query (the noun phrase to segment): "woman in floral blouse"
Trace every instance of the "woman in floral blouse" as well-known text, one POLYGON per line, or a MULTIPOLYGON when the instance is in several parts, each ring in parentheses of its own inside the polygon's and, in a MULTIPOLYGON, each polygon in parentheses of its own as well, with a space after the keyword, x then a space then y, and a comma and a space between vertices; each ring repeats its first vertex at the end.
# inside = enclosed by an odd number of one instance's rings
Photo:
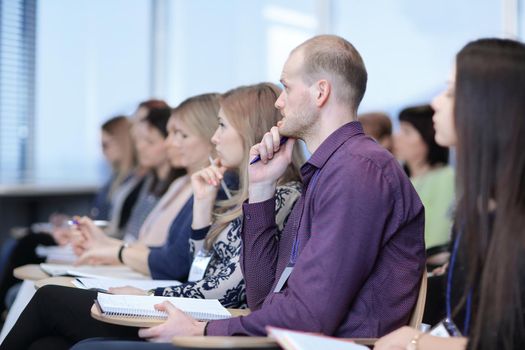
MULTIPOLYGON (((168 288, 158 288, 154 292, 159 295, 218 299, 225 307, 242 307, 246 304, 245 288, 239 261, 241 246, 240 232, 243 202, 248 198, 247 185, 247 175, 250 147, 262 138, 263 134, 282 118, 273 105, 281 91, 275 84, 263 83, 255 85, 237 88, 226 93, 222 98, 219 116, 219 127, 211 140, 216 145, 217 156, 212 165, 192 175, 191 179, 194 197, 191 247, 195 255, 188 282, 168 288), (215 203, 215 198, 226 170, 237 171, 239 176, 239 189, 227 200, 215 203)), ((139 339, 136 328, 112 325, 92 319, 89 312, 97 292, 54 286, 47 286, 39 289, 3 343, 8 348, 40 348, 67 349, 73 344, 86 338, 103 337, 139 339)), ((287 217, 300 194, 299 167, 303 160, 299 147, 294 152, 292 164, 282 178, 276 191, 276 221, 280 229, 284 227, 287 217)), ((147 294, 143 290, 127 287, 110 289, 114 294, 147 294)))

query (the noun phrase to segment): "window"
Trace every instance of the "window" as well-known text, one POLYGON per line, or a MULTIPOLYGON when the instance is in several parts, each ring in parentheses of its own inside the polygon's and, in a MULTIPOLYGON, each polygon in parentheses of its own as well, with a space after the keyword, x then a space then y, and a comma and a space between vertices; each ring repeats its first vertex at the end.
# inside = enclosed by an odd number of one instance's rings
POLYGON ((0 179, 20 178, 31 172, 33 165, 33 139, 34 105, 35 57, 35 42, 36 0, 0 0, 0 179))

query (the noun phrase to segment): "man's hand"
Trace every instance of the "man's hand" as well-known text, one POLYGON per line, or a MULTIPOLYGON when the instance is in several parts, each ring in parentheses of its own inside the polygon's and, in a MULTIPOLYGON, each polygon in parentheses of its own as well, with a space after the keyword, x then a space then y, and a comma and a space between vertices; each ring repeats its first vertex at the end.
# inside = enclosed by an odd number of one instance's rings
POLYGON ((155 305, 155 308, 160 311, 164 311, 168 313, 168 317, 167 321, 160 325, 146 329, 139 329, 139 337, 147 339, 148 341, 157 342, 170 342, 174 336, 195 336, 204 335, 205 322, 201 322, 194 319, 175 307, 174 305, 167 301, 163 302, 163 303, 155 305))
POLYGON ((253 160, 256 156, 260 156, 261 160, 253 164, 249 165, 248 171, 249 175, 249 199, 250 203, 263 201, 273 197, 278 179, 282 176, 291 162, 293 148, 295 140, 290 138, 284 145, 280 145, 280 136, 278 127, 272 127, 271 131, 266 133, 260 143, 253 146, 250 151, 250 160, 253 160))

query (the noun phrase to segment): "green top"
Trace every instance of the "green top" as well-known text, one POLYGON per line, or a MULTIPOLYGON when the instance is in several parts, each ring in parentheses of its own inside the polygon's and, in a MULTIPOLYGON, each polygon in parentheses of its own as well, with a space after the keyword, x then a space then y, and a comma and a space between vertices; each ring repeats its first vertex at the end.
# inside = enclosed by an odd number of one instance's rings
POLYGON ((450 232, 452 224, 451 210, 454 200, 454 170, 449 166, 445 166, 434 169, 423 175, 411 179, 413 185, 421 199, 425 209, 425 239, 426 249, 447 243, 450 239, 450 232))

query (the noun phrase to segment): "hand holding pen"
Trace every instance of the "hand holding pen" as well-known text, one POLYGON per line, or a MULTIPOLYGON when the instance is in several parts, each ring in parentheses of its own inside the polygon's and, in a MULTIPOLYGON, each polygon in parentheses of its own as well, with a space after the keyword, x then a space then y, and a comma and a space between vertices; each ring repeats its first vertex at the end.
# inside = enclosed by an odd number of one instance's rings
POLYGON ((263 136, 261 142, 253 146, 250 150, 250 165, 248 166, 250 202, 259 202, 273 197, 276 185, 279 178, 284 174, 292 159, 292 153, 295 141, 293 138, 280 137, 279 128, 275 126, 263 136))
MULTIPOLYGON (((223 178, 226 168, 220 165, 220 161, 211 159, 211 165, 203 169, 192 174, 191 179, 192 186, 195 200, 199 201, 203 200, 211 202, 214 202, 219 188, 223 182, 223 178)), ((231 195, 229 191, 225 193, 231 195)), ((222 187, 227 189, 226 186, 222 187)))

